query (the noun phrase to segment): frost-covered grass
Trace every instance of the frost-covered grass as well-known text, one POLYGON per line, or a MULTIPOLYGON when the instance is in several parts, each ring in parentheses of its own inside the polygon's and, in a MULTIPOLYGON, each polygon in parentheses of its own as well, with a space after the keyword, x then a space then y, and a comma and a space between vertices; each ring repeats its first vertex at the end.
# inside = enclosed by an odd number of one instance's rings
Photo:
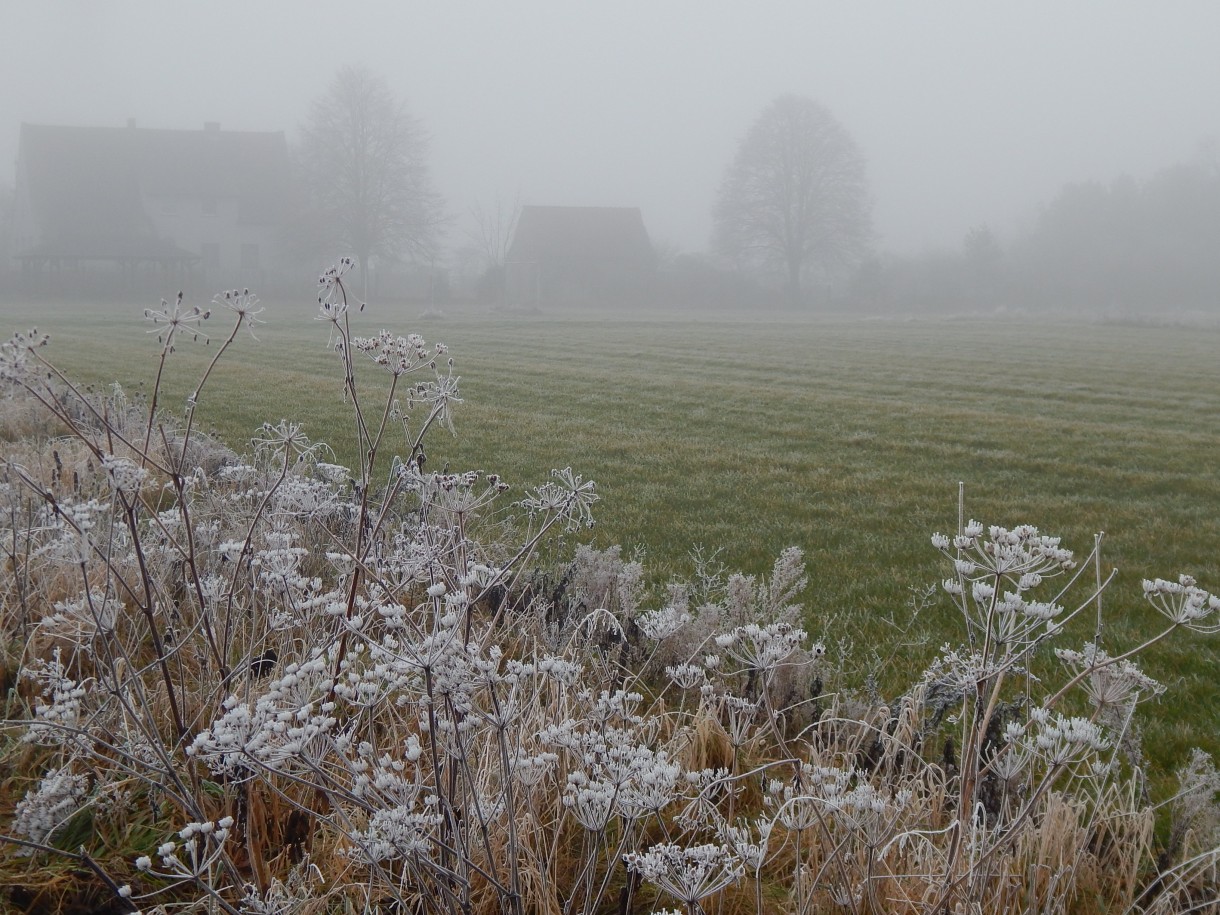
MULTIPOLYGON (((483 467, 519 484, 539 480, 540 469, 570 464, 597 481, 607 507, 587 541, 643 550, 655 578, 689 575, 696 546, 731 568, 763 573, 782 548, 797 544, 809 558, 811 583, 804 597, 810 626, 836 639, 851 639, 858 685, 874 671, 886 696, 903 687, 954 633, 952 616, 936 603, 904 634, 913 596, 937 579, 925 534, 954 525, 957 483, 965 480, 972 512, 1037 525, 1081 546, 1105 530, 1104 562, 1119 571, 1107 596, 1115 638, 1141 637, 1140 578, 1186 572, 1208 581, 1220 566, 1220 333, 1211 330, 1058 323, 1021 316, 917 321, 796 320, 765 316, 756 322, 685 315, 592 317, 584 313, 503 319, 453 308, 442 321, 375 306, 378 322, 413 329, 458 350, 465 402, 455 409, 458 437, 434 436, 428 447, 428 469, 483 467)), ((339 462, 351 464, 351 420, 311 307, 298 302, 268 305, 265 325, 219 366, 200 420, 239 448, 266 419, 297 418, 311 437, 336 444, 339 462)), ((4 307, 6 325, 53 328, 56 361, 96 383, 120 378, 130 393, 150 384, 152 339, 133 329, 143 307, 93 309, 77 306, 4 307)), ((1195 744, 1220 754, 1220 652, 1215 645, 1160 646, 1148 660, 1150 673, 1176 685, 1146 726, 1149 747, 1167 767, 1179 765, 1195 744)), ((164 402, 179 410, 189 389, 185 370, 164 402)), ((187 346, 177 354, 183 365, 199 367, 211 353, 187 346)))
POLYGON ((382 331, 394 316, 356 313, 345 297, 344 264, 322 276, 319 322, 267 325, 257 346, 244 333, 267 314, 245 293, 219 297, 209 320, 188 302, 146 311, 155 340, 89 315, 59 314, 70 338, 49 349, 41 333, 17 334, 0 351, 2 628, 5 693, 0 869, 10 905, 121 911, 260 913, 405 911, 443 915, 569 915, 673 906, 686 913, 1217 912, 1220 774, 1206 751, 1180 752, 1166 737, 1202 744, 1215 687, 1183 689, 1210 672, 1220 620, 1208 550, 1215 547, 1214 478, 1199 473, 1218 396, 1204 344, 1080 328, 772 322, 700 326, 654 320, 402 323, 454 347, 382 331), (614 499, 627 505, 596 546, 577 545, 592 515, 615 520, 614 499), (466 441, 444 438, 456 407, 466 441), (643 563, 611 541, 646 547, 643 563), (84 390, 72 378, 123 381, 84 390), (130 380, 143 350, 145 387, 130 380))

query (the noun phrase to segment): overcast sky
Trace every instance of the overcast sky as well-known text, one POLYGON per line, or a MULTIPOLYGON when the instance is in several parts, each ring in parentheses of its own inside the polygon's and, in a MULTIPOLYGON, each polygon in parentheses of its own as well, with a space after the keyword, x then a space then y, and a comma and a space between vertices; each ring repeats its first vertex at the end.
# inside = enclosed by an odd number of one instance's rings
POLYGON ((805 94, 825 104, 855 137, 868 158, 879 244, 902 253, 958 244, 969 226, 986 223, 1007 235, 1068 181, 1146 175, 1191 156, 1202 138, 1220 136, 1220 2, 1194 2, 713 2, 709 0, 450 2, 226 0, 169 3, 44 0, 4 4, 0 83, 0 153, 10 185, 20 122, 160 127, 193 128, 216 119, 226 128, 285 130, 291 136, 341 64, 363 64, 384 75, 430 132, 433 177, 454 216, 516 198, 535 204, 640 206, 652 235, 692 252, 707 248, 713 197, 738 140, 777 93, 805 94))

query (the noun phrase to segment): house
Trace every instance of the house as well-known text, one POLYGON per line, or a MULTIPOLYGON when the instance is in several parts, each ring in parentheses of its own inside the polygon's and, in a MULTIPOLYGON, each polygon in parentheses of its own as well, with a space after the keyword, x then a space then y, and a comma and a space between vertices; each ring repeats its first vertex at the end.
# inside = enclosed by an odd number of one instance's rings
POLYGON ((29 286, 63 291, 147 288, 260 286, 274 263, 289 211, 290 181, 287 145, 283 132, 222 132, 218 123, 206 123, 203 130, 168 130, 137 128, 132 120, 124 128, 21 125, 13 208, 13 253, 29 286))
POLYGON ((639 208, 537 206, 522 207, 505 263, 505 284, 509 303, 516 306, 609 305, 641 302, 651 294, 656 272, 655 255, 639 208))

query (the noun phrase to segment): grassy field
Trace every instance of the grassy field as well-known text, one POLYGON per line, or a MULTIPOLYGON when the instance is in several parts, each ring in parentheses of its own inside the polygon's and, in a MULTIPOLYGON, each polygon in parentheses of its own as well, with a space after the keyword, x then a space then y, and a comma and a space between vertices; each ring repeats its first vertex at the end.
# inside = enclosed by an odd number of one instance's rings
MULTIPOLYGON (((692 547, 716 550, 727 567, 762 574, 784 546, 801 546, 809 560, 808 621, 810 632, 851 652, 854 682, 875 669, 887 695, 907 686, 944 642, 961 638, 947 602, 939 599, 907 633, 912 595, 946 574, 927 537, 955 528, 958 481, 966 481, 968 514, 987 523, 1037 525, 1083 555, 1098 531, 1105 531, 1104 565, 1120 570, 1105 602, 1110 622, 1104 641, 1113 652, 1151 634, 1161 621, 1141 599, 1141 578, 1193 573, 1208 590, 1220 590, 1220 363, 1217 331, 1053 323, 1038 318, 878 321, 683 316, 539 316, 508 319, 458 312, 443 319, 416 320, 414 310, 371 308, 358 318, 361 333, 413 331, 451 346, 466 400, 457 413, 458 438, 434 437, 428 466, 495 470, 515 485, 540 482, 549 468, 568 466, 597 481, 602 498, 593 542, 641 549, 656 580, 690 572, 692 547)), ((326 330, 307 303, 268 306, 257 342, 245 337, 218 371, 204 400, 203 421, 238 450, 263 420, 296 419, 349 462, 350 415, 341 402, 337 361, 325 351, 326 330)), ((146 389, 155 371, 156 338, 144 335, 139 307, 3 306, 0 313, 9 329, 36 324, 53 335, 48 357, 77 377, 146 389)), ((1160 763, 1176 765, 1192 744, 1220 753, 1220 640, 1181 634, 1151 656, 1146 670, 1170 689, 1144 720, 1146 742, 1160 763)), ((165 404, 177 412, 211 349, 184 343, 165 404)), ((226 316, 215 316, 210 332, 224 335, 226 316)))

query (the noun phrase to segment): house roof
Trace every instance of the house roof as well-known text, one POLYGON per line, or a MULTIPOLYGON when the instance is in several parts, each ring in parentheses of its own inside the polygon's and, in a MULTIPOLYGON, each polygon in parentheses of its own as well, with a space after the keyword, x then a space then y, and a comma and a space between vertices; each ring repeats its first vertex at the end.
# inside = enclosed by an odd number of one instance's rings
POLYGON ((590 262, 616 262, 651 266, 654 262, 654 254, 639 208, 539 206, 522 206, 507 258, 509 262, 571 261, 590 262))
POLYGON ((84 256, 180 256, 188 253, 157 239, 157 230, 145 204, 148 197, 237 198, 239 223, 257 225, 274 224, 283 220, 289 193, 288 153, 283 133, 56 126, 22 124, 19 151, 19 181, 24 180, 32 213, 41 230, 42 242, 38 247, 48 254, 84 256))

